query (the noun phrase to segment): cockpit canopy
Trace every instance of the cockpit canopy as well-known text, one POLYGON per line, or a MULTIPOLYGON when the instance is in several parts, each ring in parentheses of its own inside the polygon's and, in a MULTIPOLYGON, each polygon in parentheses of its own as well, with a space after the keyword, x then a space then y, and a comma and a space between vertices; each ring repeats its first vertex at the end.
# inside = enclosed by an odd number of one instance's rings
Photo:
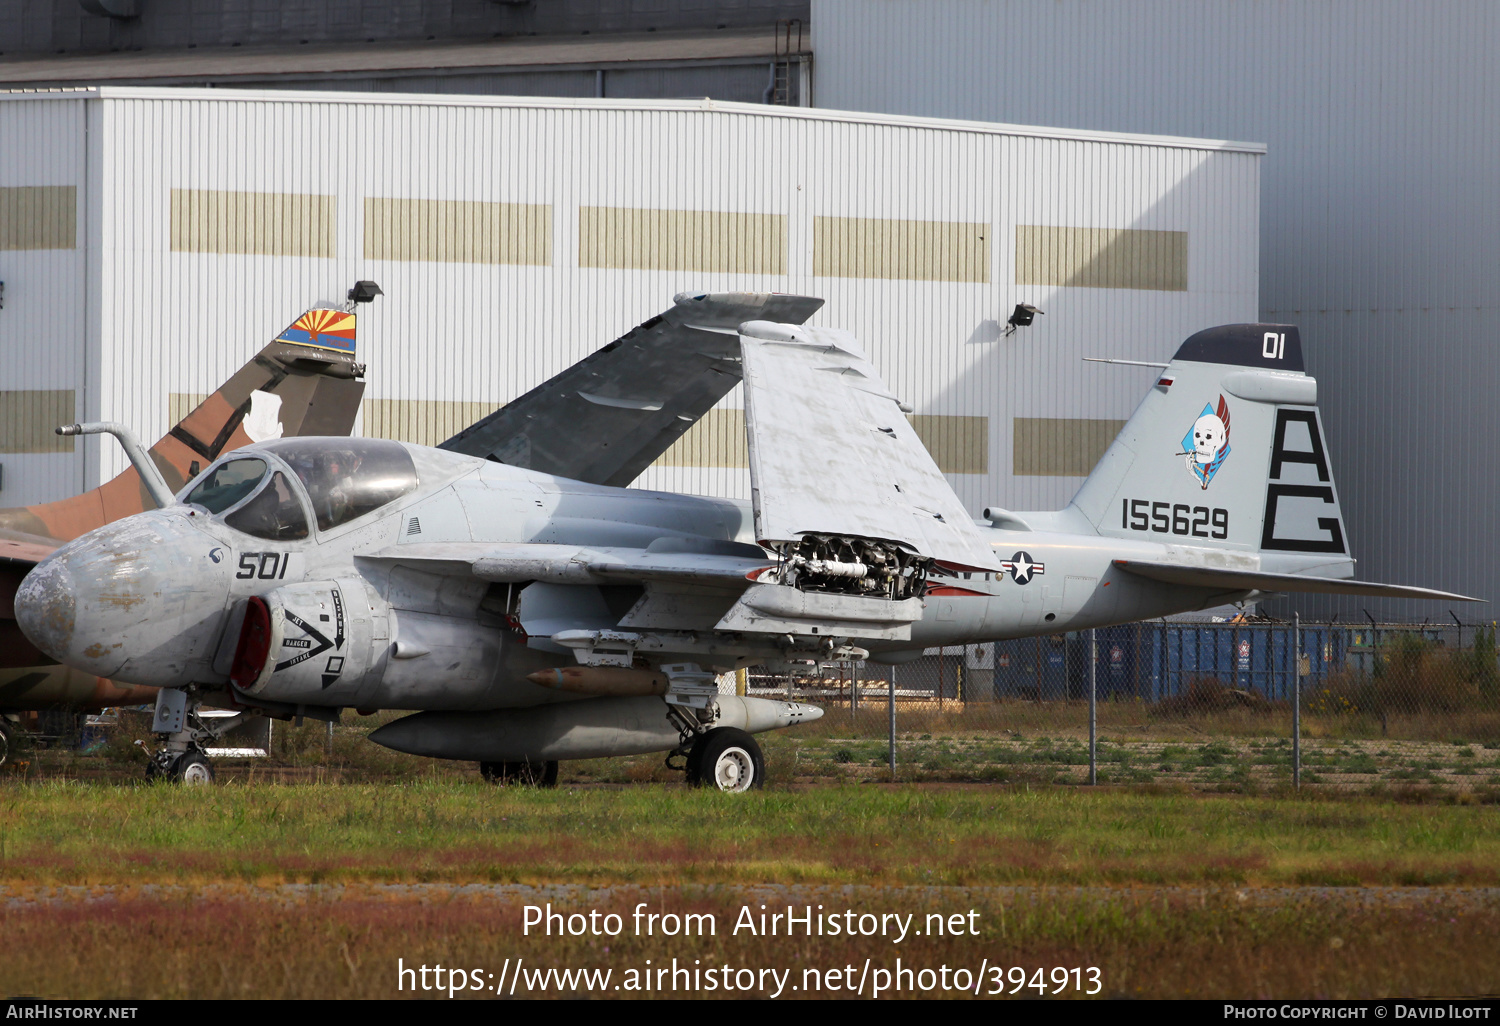
MULTIPOLYGON (((320 531, 326 531, 366 515, 415 490, 420 480, 408 451, 399 443, 375 439, 293 438, 264 443, 261 447, 285 463, 301 483, 320 531)), ((263 459, 248 455, 227 460, 212 469, 182 500, 223 516, 226 525, 254 536, 275 540, 294 540, 308 537, 307 515, 286 475, 263 459)))

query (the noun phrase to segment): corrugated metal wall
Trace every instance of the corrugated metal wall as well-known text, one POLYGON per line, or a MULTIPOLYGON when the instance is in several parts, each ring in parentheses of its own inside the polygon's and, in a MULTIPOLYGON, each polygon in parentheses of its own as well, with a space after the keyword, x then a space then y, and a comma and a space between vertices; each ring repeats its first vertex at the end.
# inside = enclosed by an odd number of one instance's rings
MULTIPOLYGON (((876 6, 854 0, 812 0, 819 45, 814 96, 819 104, 892 113, 1070 126, 1077 129, 1176 133, 1267 142, 1260 236, 1261 318, 1300 324, 1310 371, 1318 376, 1324 423, 1354 553, 1366 578, 1439 587, 1500 601, 1500 485, 1489 441, 1500 434, 1500 365, 1493 350, 1500 320, 1493 252, 1500 225, 1493 170, 1500 165, 1500 7, 1487 0, 1454 0, 1417 4, 1396 0, 1234 0, 1206 5, 1164 0, 888 0, 876 6)), ((1295 604, 1305 615, 1446 620, 1445 604, 1306 598, 1295 604)), ((1465 606, 1460 616, 1493 617, 1487 607, 1465 606)), ((1290 616, 1291 603, 1277 602, 1270 608, 1290 616)))
POLYGON ((0 282, 4 282, 3 307, 0 311, 0 506, 76 493, 85 483, 82 449, 54 433, 55 426, 80 419, 91 384, 85 353, 89 299, 85 285, 88 220, 86 104, 82 99, 12 100, 0 118, 0 282))
MULTIPOLYGON (((1257 150, 1203 142, 1065 134, 724 104, 120 90, 99 101, 104 151, 101 416, 128 422, 152 438, 166 428, 171 395, 209 391, 309 303, 340 297, 356 277, 377 280, 386 294, 361 312, 360 348, 370 365, 366 428, 432 442, 476 409, 503 403, 661 310, 682 290, 771 290, 813 293, 829 300, 814 321, 856 331, 895 390, 916 408, 916 423, 971 511, 1003 500, 1018 508, 1057 508, 1077 489, 1077 453, 1038 476, 1011 477, 1016 418, 1124 419, 1145 392, 1148 372, 1080 363, 1082 355, 1150 356, 1203 324, 1247 319, 1256 309, 1257 150), (1018 283, 1017 250, 1027 225, 1081 230, 1095 242, 1094 263, 1118 268, 1119 233, 1184 233, 1176 267, 1181 289, 1131 279, 1079 285, 1018 283), (1002 340, 1000 328, 1017 301, 1045 309, 1035 326, 1002 340)), ((646 486, 709 494, 748 495, 737 395, 639 482, 646 486)), ((1099 433, 1073 432, 1074 448, 1099 433)), ((110 446, 106 466, 123 465, 110 446)))

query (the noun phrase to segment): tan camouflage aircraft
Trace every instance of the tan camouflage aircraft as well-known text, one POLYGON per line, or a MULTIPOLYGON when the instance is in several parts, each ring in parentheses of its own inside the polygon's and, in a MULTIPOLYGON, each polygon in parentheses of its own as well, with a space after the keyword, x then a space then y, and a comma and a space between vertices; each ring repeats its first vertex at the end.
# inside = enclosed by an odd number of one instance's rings
MULTIPOLYGON (((355 360, 356 314, 325 304, 306 311, 151 447, 148 456, 170 489, 179 490, 224 452, 280 437, 349 434, 364 390, 364 366, 355 360)), ((59 664, 29 642, 16 625, 13 602, 17 588, 30 569, 63 544, 107 524, 159 505, 134 466, 102 485, 67 500, 0 510, 0 763, 8 755, 10 730, 24 712, 61 709, 73 713, 154 700, 156 688, 121 684, 59 664)))

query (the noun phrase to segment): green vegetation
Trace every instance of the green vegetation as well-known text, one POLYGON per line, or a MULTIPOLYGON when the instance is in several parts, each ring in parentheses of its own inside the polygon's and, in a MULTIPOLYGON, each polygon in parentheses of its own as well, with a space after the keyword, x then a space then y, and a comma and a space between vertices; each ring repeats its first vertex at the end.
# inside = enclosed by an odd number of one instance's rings
MULTIPOLYGON (((1018 703, 969 708, 901 707, 897 740, 898 782, 989 783, 1019 786, 1080 785, 1088 780, 1085 708, 1072 704, 1018 703), (1026 724, 1026 730, 996 725, 1001 711, 1026 724)), ((1280 794, 1291 788, 1292 766, 1289 730, 1277 737, 1275 714, 1240 709, 1234 716, 1260 717, 1261 727, 1234 734, 1214 733, 1233 725, 1213 717, 1125 722, 1140 711, 1124 703, 1100 717, 1099 782, 1108 785, 1155 785, 1242 794, 1280 794)), ((1317 718, 1305 717, 1302 784, 1315 789, 1420 800, 1500 802, 1500 759, 1493 733, 1447 716, 1427 739, 1350 737, 1324 733, 1317 718)), ((442 779, 457 782, 474 778, 474 764, 442 762, 395 753, 367 742, 366 735, 386 718, 352 718, 329 734, 324 723, 276 724, 270 759, 221 763, 220 778, 231 781, 381 783, 442 779)), ((890 782, 885 710, 851 715, 847 707, 832 707, 823 719, 805 727, 761 735, 773 784, 890 782)), ((146 719, 124 723, 105 743, 85 753, 53 749, 24 752, 11 769, 25 779, 135 780, 144 772, 144 756, 133 739, 148 738, 146 719)), ((565 784, 630 784, 680 781, 681 774, 665 769, 661 755, 564 763, 561 776, 565 784)))
POLYGON ((557 790, 491 787, 469 766, 400 757, 361 742, 352 727, 336 732, 331 755, 321 725, 284 731, 283 765, 228 766, 217 788, 141 784, 123 745, 111 757, 39 752, 30 772, 0 780, 0 888, 11 955, 0 964, 4 991, 56 997, 397 997, 396 961, 494 971, 518 956, 536 967, 624 969, 678 960, 772 969, 910 966, 1100 967, 1105 997, 1373 997, 1491 993, 1500 928, 1500 807, 1430 782, 1462 763, 1485 788, 1500 786, 1493 750, 1459 742, 1412 754, 1399 742, 1330 744, 1307 775, 1348 772, 1363 759, 1392 764, 1411 779, 1384 786, 1386 796, 1252 794, 1251 776, 1290 765, 1287 739, 1158 743, 1149 751, 1111 737, 1101 749, 1101 778, 1159 781, 1120 789, 996 783, 1012 773, 1075 781, 1083 745, 1073 736, 912 736, 901 741, 902 773, 988 783, 839 783, 842 774, 885 775, 883 740, 774 734, 768 741, 779 778, 766 790, 736 797, 688 789, 654 757, 566 764, 557 790), (547 899, 562 908, 629 914, 639 900, 664 911, 712 913, 727 930, 742 903, 786 902, 879 912, 979 912, 981 937, 911 937, 898 948, 880 938, 680 938, 523 936, 520 904, 547 899), (277 782, 285 775, 361 782, 277 782))
POLYGON ((740 797, 693 791, 678 784, 529 790, 437 777, 421 781, 373 785, 226 784, 213 789, 61 782, 0 787, 0 884, 103 884, 244 882, 568 882, 649 885, 731 882, 918 885, 1243 884, 1500 884, 1500 809, 1481 805, 1413 805, 1352 798, 1324 800, 1068 789, 922 788, 883 785, 774 788, 740 797))

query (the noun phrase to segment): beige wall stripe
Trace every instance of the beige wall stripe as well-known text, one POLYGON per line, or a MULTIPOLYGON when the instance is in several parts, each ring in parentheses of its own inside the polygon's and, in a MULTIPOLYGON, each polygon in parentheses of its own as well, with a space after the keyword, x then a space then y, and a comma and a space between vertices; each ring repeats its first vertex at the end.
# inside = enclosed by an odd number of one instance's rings
POLYGON ((207 393, 179 393, 173 392, 168 394, 168 424, 175 427, 190 413, 209 397, 207 393))
POLYGON ((1013 423, 1013 474, 1018 475, 1087 477, 1124 425, 1125 421, 1069 418, 1014 418, 1013 423))
POLYGON ((76 186, 26 186, 0 188, 0 250, 76 249, 76 186))
POLYGON ((1188 236, 1186 232, 1124 229, 1081 228, 1021 225, 1016 228, 1016 284, 1178 291, 1187 290, 1188 236))
POLYGON ((584 206, 579 211, 579 266, 586 267, 784 275, 787 263, 787 222, 783 215, 709 211, 669 210, 584 206))
POLYGON ((436 446, 476 421, 498 409, 500 404, 480 402, 394 399, 365 399, 362 404, 363 434, 368 437, 384 438, 430 446, 436 446))
POLYGON ((987 416, 920 415, 907 416, 917 434, 942 472, 956 474, 987 474, 989 470, 989 455, 988 450, 989 420, 987 416))
POLYGON ((544 204, 387 198, 366 198, 363 255, 368 259, 462 263, 551 266, 552 258, 552 207, 544 204))
POLYGON ((172 189, 170 208, 170 243, 172 251, 287 256, 336 257, 336 196, 327 195, 172 189))
POLYGON ((818 276, 860 278, 948 281, 986 283, 990 281, 990 225, 980 223, 833 217, 814 218, 814 274, 818 276))
POLYGON ((74 390, 19 390, 15 391, 0 391, 0 453, 50 453, 74 451, 74 438, 59 436, 54 432, 58 426, 77 422, 74 390))
POLYGON ((747 468, 749 464, 743 409, 720 408, 710 410, 658 459, 654 465, 672 467, 702 467, 747 468))

